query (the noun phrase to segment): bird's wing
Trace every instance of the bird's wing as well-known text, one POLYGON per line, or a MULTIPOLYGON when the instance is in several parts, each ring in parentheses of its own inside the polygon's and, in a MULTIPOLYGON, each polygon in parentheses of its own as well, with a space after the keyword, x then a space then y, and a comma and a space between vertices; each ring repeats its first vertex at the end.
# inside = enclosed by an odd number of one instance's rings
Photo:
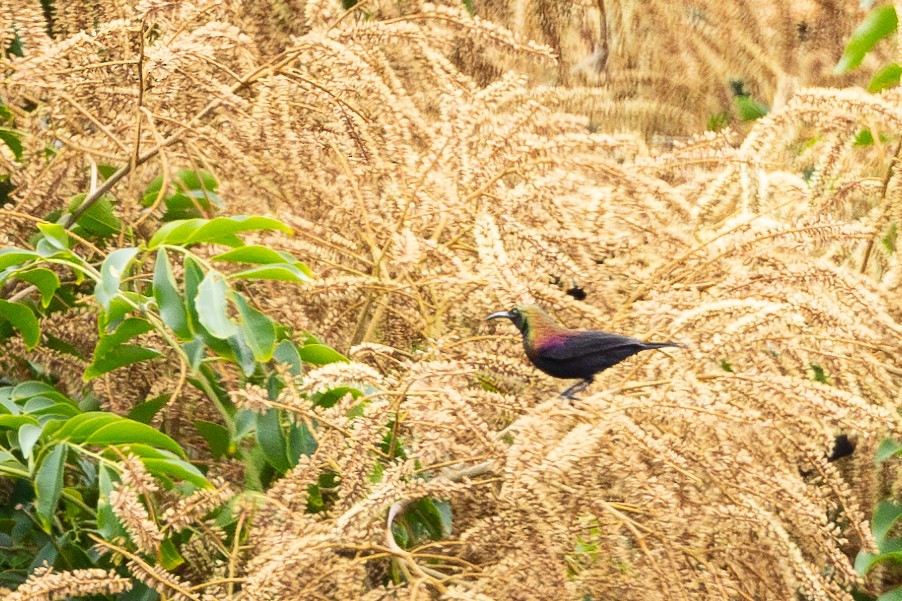
POLYGON ((556 337, 539 346, 537 354, 544 359, 556 361, 564 361, 577 359, 598 354, 603 354, 609 357, 616 363, 647 348, 645 343, 635 338, 592 330, 586 330, 572 333, 568 332, 565 336, 556 337))

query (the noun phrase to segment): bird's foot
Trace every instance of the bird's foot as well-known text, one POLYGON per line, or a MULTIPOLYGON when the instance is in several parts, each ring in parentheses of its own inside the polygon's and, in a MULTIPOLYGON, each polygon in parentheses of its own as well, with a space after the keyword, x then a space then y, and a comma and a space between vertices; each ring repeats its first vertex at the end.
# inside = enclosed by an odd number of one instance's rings
POLYGON ((579 382, 568 388, 560 393, 560 397, 570 400, 574 400, 577 393, 581 392, 587 388, 593 381, 587 379, 579 382))

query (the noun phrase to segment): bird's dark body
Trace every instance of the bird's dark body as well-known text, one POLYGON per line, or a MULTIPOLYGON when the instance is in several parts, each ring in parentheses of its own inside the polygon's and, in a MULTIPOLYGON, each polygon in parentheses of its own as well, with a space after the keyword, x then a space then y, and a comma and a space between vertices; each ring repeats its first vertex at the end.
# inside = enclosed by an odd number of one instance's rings
POLYGON ((524 342, 524 348, 529 358, 536 367, 551 376, 564 379, 587 379, 602 371, 607 369, 642 351, 671 346, 677 346, 671 343, 646 343, 630 337, 590 330, 577 331, 570 330, 533 348, 524 342))
POLYGON ((550 376, 563 379, 578 379, 583 380, 562 393, 567 398, 591 384, 595 375, 642 351, 668 347, 682 346, 673 342, 652 343, 625 336, 593 330, 579 330, 560 327, 540 308, 534 305, 515 307, 511 311, 492 314, 487 319, 504 317, 510 319, 518 328, 523 336, 523 345, 527 356, 536 367, 550 376))

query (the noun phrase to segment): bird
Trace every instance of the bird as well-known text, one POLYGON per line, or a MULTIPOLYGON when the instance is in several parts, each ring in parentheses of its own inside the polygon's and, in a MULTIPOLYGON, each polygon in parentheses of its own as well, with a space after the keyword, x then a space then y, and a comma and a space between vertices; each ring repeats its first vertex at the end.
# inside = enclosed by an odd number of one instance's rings
POLYGON ((642 351, 670 347, 684 347, 676 342, 644 342, 636 338, 594 330, 564 328, 557 324, 539 305, 517 305, 510 310, 493 313, 487 316, 486 320, 505 318, 513 322, 522 335, 525 353, 535 367, 553 377, 563 379, 580 379, 580 381, 560 393, 562 397, 570 399, 593 383, 595 375, 642 351))

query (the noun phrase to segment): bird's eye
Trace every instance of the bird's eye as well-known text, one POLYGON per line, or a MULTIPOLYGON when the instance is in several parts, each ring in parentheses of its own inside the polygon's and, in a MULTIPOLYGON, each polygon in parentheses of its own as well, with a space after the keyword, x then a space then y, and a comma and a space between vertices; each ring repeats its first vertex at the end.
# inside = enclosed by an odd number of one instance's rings
POLYGON ((510 310, 510 314, 515 317, 518 317, 520 314, 519 310, 515 308, 514 308, 510 310))

